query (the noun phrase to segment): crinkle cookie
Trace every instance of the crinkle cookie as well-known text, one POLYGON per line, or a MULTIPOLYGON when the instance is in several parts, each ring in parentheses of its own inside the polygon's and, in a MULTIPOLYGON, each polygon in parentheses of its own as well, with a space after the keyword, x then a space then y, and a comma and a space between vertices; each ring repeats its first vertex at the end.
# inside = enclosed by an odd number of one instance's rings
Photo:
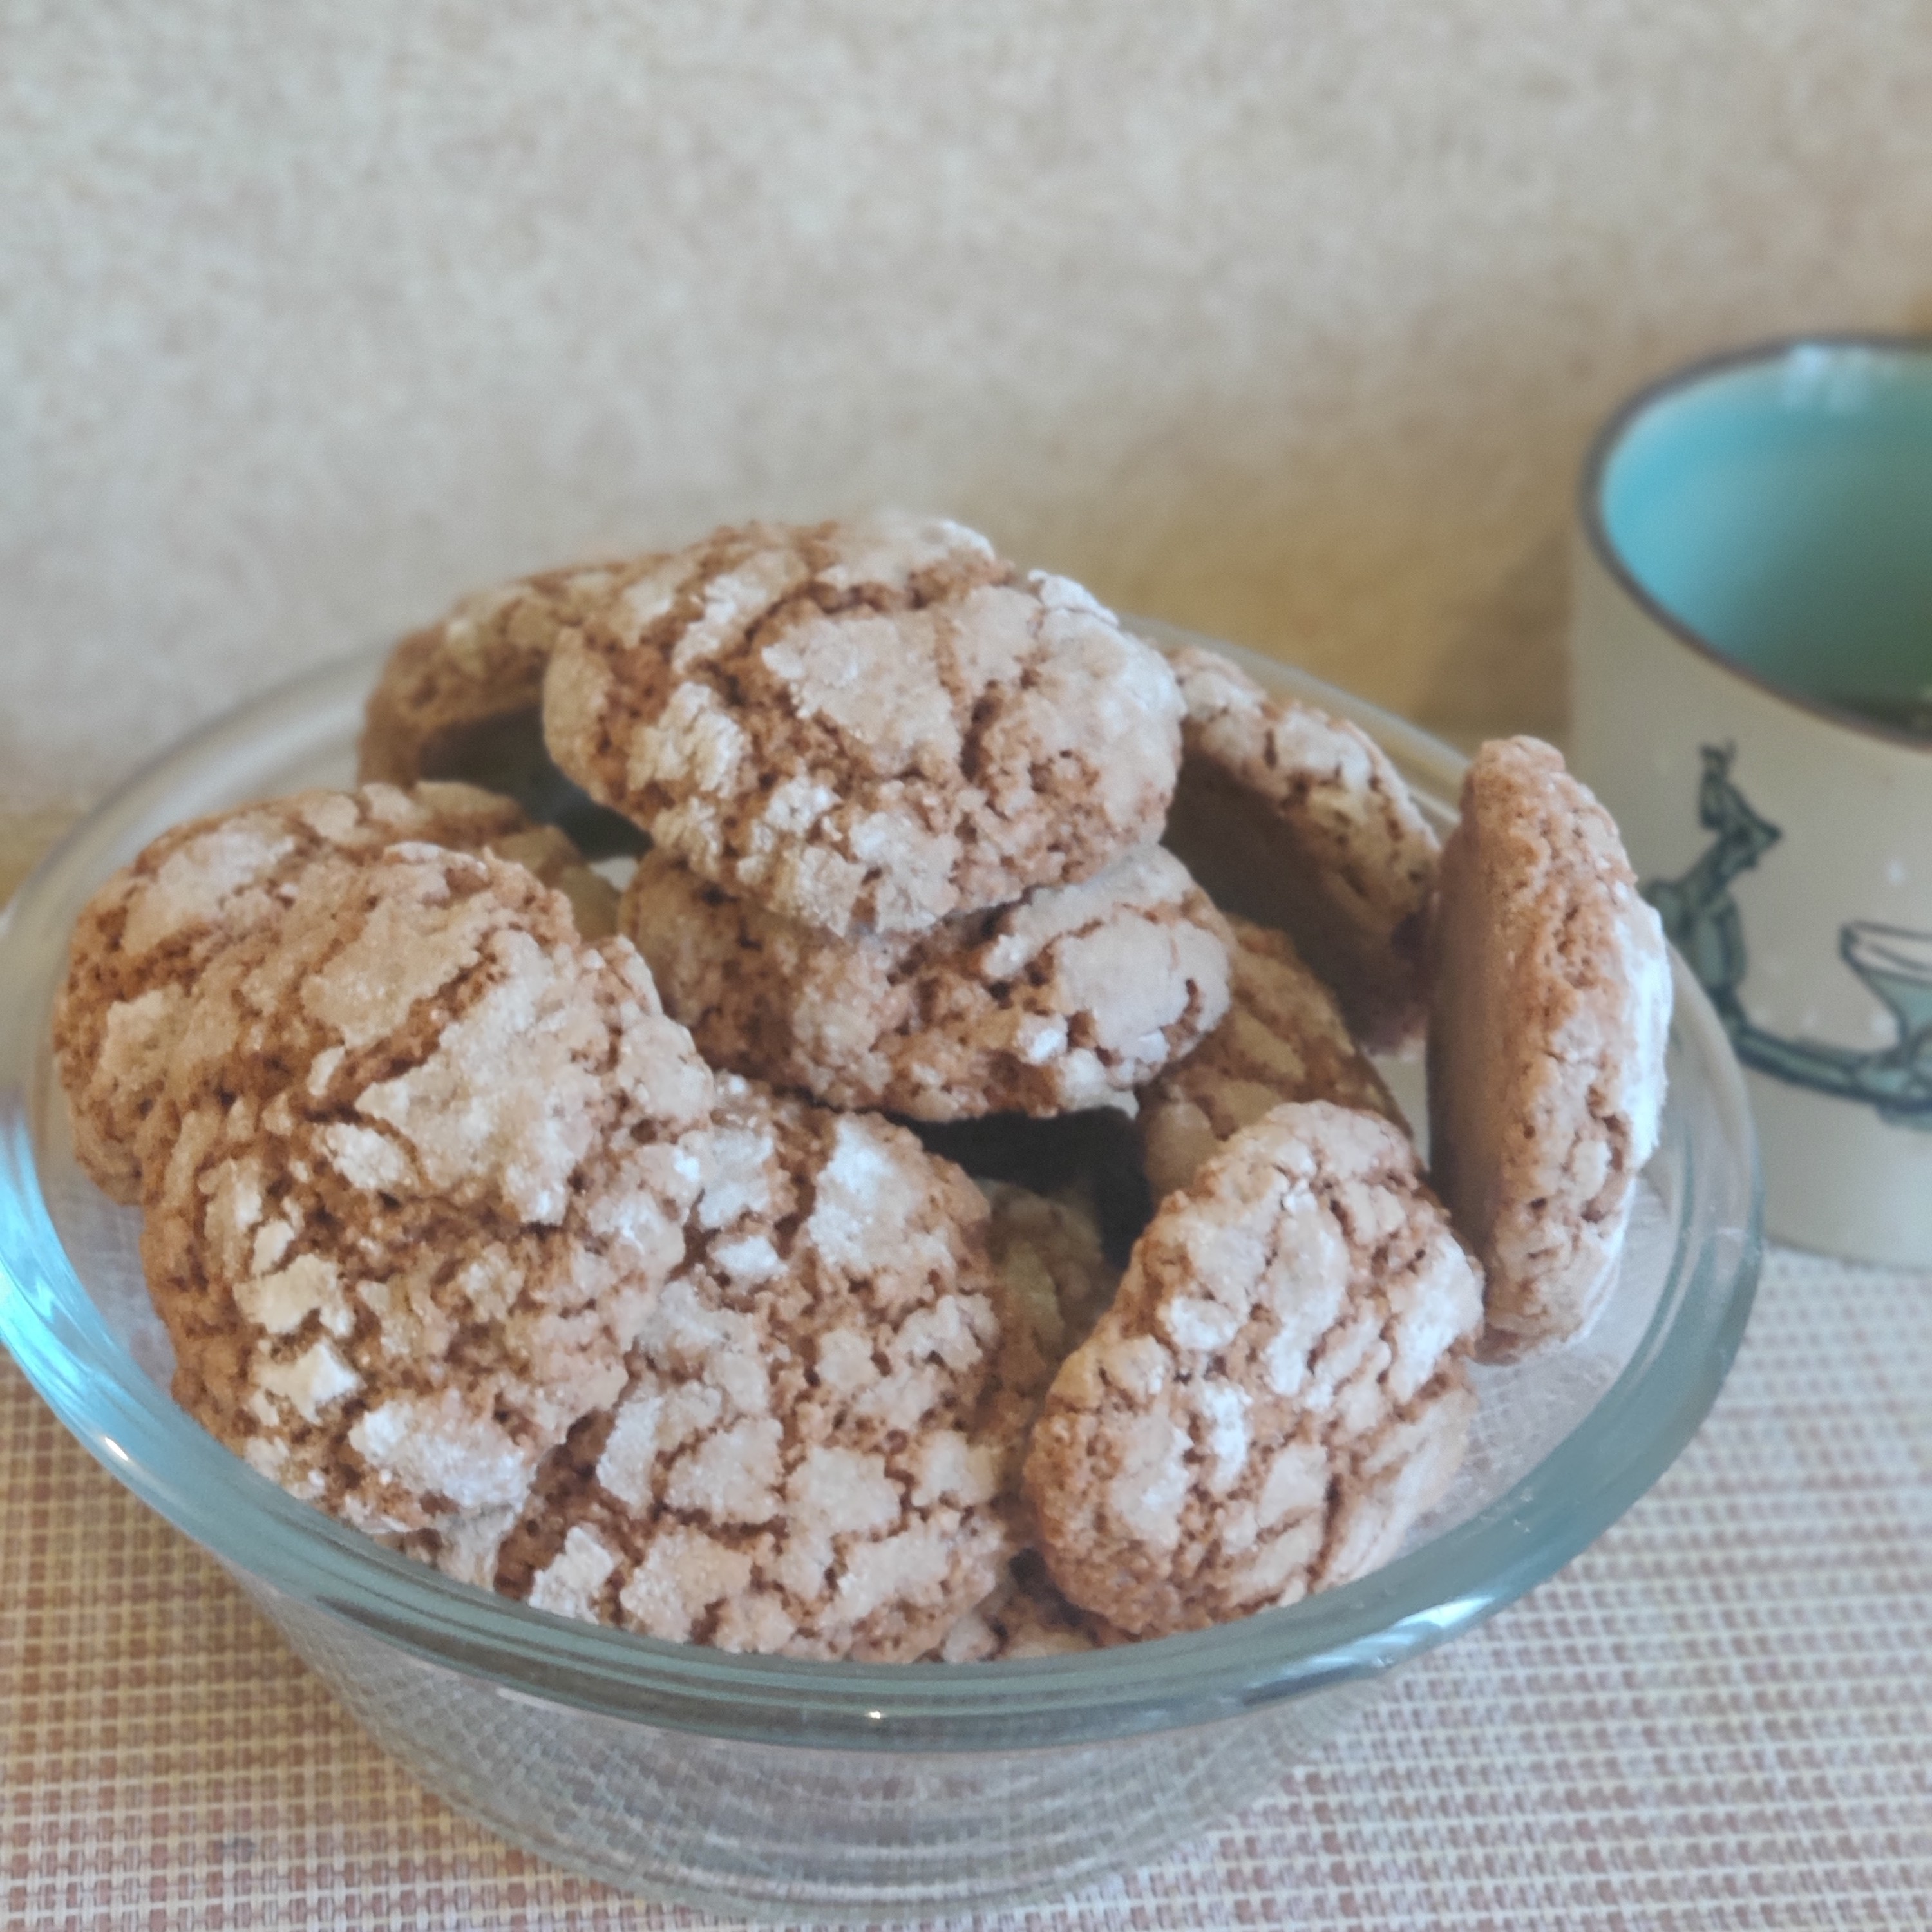
POLYGON ((1501 1355, 1572 1335, 1590 1318, 1614 1276, 1640 1170, 1657 1147, 1673 989, 1658 915, 1642 899, 1613 822, 1550 746, 1521 737, 1484 745, 1468 770, 1460 822, 1446 844, 1433 941, 1435 986, 1428 1044, 1432 1179, 1488 1273, 1488 1350, 1501 1355))
POLYGON ((1007 564, 978 536, 952 523, 880 515, 850 523, 727 529, 643 572, 559 640, 544 687, 544 733, 556 761, 600 802, 625 812, 703 878, 825 930, 920 931, 953 914, 1012 902, 1031 889, 1086 878, 1128 848, 1158 837, 1175 779, 1181 699, 1167 664, 1073 583, 1007 564))
POLYGON ((1474 1405, 1464 1360, 1482 1324, 1481 1277, 1418 1174, 1410 1142, 1385 1118, 1319 1102, 1283 1106, 1239 1133, 1155 1215, 1111 1311, 1058 1372, 1031 1439, 1024 1478, 1048 1570, 1070 1600, 1136 1636, 1153 1636, 1220 1623, 1352 1580, 1393 1556, 1410 1526, 1443 1492, 1461 1460, 1474 1405))
POLYGON ((651 967, 669 1010, 688 1025, 711 1064, 811 1094, 827 1104, 937 1120, 1004 1111, 1046 1115, 1130 1101, 1131 1092, 1204 1037, 1227 1010, 1228 946, 1221 918, 1172 854, 1145 844, 1076 885, 1037 890, 1012 906, 954 916, 919 934, 836 936, 729 896, 661 850, 646 855, 623 898, 620 921, 651 967))
POLYGON ((1022 1551, 1013 1561, 993 1594, 960 1618, 922 1661, 957 1664, 1019 1660, 1081 1653, 1118 1646, 1130 1640, 1100 1618, 1070 1604, 1054 1584, 1035 1552, 1022 1551))
POLYGON ((1419 1039, 1424 1015, 1426 926, 1438 860, 1438 842, 1387 754, 1359 727, 1303 704, 1269 694, 1232 663, 1208 650, 1185 646, 1168 654, 1187 702, 1181 772, 1166 837, 1220 907, 1288 932, 1307 964, 1336 992, 1352 1030, 1374 1051, 1408 1049, 1419 1039))
POLYGON ((1005 1282, 1012 1304, 1029 1321, 1039 1354, 1054 1367, 1084 1339, 1114 1298, 1122 1273, 1106 1257, 1098 1216, 1076 1191, 1053 1198, 1008 1181, 978 1180, 988 1210, 987 1242, 989 1256, 1005 1282))
POLYGON ((693 1142, 709 1120, 713 1084, 682 1029, 663 1016, 646 971, 626 941, 580 942, 564 901, 518 866, 408 844, 368 860, 314 865, 294 883, 279 919, 230 943, 195 988, 168 1071, 180 1124, 164 1167, 151 1176, 142 1252, 153 1298, 176 1348, 176 1399, 223 1442, 289 1491, 371 1532, 403 1532, 522 1502, 538 1462, 580 1415, 612 1402, 624 1384, 624 1358, 685 1249, 684 1225, 704 1174, 693 1142))
POLYGON ((1141 1093, 1138 1125, 1148 1180, 1156 1199, 1187 1184, 1199 1167, 1238 1131, 1284 1102, 1322 1100, 1382 1114, 1402 1126, 1401 1113, 1373 1066, 1349 1035, 1334 996, 1302 963, 1286 935, 1234 917, 1228 922, 1234 938, 1230 1011, 1204 1042, 1141 1093))
POLYGON ((644 835, 627 820, 596 805, 556 768, 544 744, 541 711, 543 680, 559 633, 578 622, 586 604, 608 595, 621 582, 623 567, 588 566, 538 574, 464 597, 443 619, 402 639, 392 654, 368 702, 358 748, 358 779, 407 786, 424 779, 466 779, 512 796, 536 820, 560 825, 592 856, 642 849, 644 835))
MULTIPOLYGON (((733 1650, 896 1662, 917 1658, 994 1586, 1013 1548, 1010 1498, 1025 1430, 1046 1378, 1027 1327, 986 1258, 984 1204, 964 1174, 925 1154, 910 1134, 875 1117, 835 1114, 726 1078, 692 1226, 692 1258, 649 1308, 631 1353, 629 1382, 613 1411, 581 1428, 550 1468, 491 1568, 497 1586, 552 1612, 733 1650)), ((478 1567, 473 1549, 447 1559, 478 1567)))
POLYGON ((513 802, 466 785, 428 784, 407 792, 382 784, 350 792, 314 790, 213 814, 170 830, 100 886, 77 921, 52 1020, 58 1070, 70 1107, 76 1159, 91 1178, 118 1201, 140 1198, 144 1140, 156 1138, 164 1153, 172 1122, 148 1123, 161 1082, 161 1063, 179 1027, 188 993, 218 953, 229 944, 273 929, 305 872, 322 860, 371 857, 399 842, 422 841, 466 851, 490 848, 567 892, 586 938, 614 932, 616 896, 560 832, 532 825, 513 802))

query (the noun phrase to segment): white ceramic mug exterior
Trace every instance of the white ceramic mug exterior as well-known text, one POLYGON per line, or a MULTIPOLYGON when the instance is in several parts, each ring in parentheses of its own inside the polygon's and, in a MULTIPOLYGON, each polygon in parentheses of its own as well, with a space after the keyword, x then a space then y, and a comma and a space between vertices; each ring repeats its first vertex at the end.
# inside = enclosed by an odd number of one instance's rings
MULTIPOLYGON (((1899 358, 1932 399, 1932 345, 1815 342, 1773 346, 1672 377, 1632 402, 1605 430, 1583 474, 1574 619, 1574 767, 1616 818, 1644 887, 1724 1020, 1746 1073, 1761 1139, 1769 1232, 1796 1244, 1860 1258, 1919 1265, 1932 1260, 1932 741, 1855 718, 1762 674, 1731 636, 1718 648, 1645 582, 1642 544, 1620 540, 1606 481, 1633 434, 1698 386, 1762 374, 1764 407, 1856 409, 1868 390, 1830 387, 1832 356, 1899 358)), ((1735 448, 1705 464, 1711 487, 1727 488, 1735 448)), ((1767 572, 1792 558, 1788 530, 1761 566, 1767 572)), ((1863 662, 1855 647, 1836 657, 1826 638, 1819 645, 1834 664, 1863 662)), ((1803 640, 1786 638, 1780 668, 1797 663, 1803 640)), ((1750 537, 1736 525, 1709 534, 1736 547, 1750 537)), ((1926 628, 1922 661, 1932 672, 1932 628, 1926 628)), ((1920 453, 1932 479, 1932 436, 1920 453)))

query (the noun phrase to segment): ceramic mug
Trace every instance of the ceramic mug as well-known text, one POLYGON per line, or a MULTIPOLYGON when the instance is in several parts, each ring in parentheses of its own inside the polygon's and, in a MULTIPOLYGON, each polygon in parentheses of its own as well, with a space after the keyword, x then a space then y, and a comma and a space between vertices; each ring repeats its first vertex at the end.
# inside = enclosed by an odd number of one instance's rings
POLYGON ((1576 768, 1618 819, 1647 896, 1717 1008, 1745 1070, 1761 1138, 1768 1230, 1784 1240, 1842 1255, 1896 1263, 1932 1264, 1932 340, 1818 338, 1754 347, 1678 372, 1633 398, 1601 431, 1583 470, 1573 635, 1576 768))

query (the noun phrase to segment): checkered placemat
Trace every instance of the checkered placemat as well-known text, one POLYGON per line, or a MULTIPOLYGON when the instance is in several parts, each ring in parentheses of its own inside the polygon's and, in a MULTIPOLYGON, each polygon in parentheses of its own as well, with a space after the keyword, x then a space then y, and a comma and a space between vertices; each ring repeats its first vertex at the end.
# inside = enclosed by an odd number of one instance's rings
MULTIPOLYGON (((1771 1256, 1744 1347, 1712 1418, 1658 1488, 1585 1556, 1523 1602, 1411 1668, 1321 1756, 1287 1774, 1276 1795, 1154 1866, 1064 1902, 985 1922, 1044 1932, 1149 1932, 1280 1924, 1441 1932, 1635 1932, 1635 1928, 1932 1928, 1932 1274, 1886 1274, 1786 1252, 1771 1256)), ((212 1561, 132 1500, 71 1441, 0 1354, 0 1928, 79 1932, 353 1927, 489 1932, 705 1925, 702 1916, 626 1899, 513 1851, 424 1794, 368 1742, 212 1561)), ((0 898, 58 826, 0 820, 0 898)))
MULTIPOLYGON (((1890 1274, 1784 1253, 1772 1256, 1744 1348, 1712 1418, 1660 1485, 1594 1548, 1524 1602, 1413 1667, 1338 1741, 1222 1832, 1108 1886, 988 1924, 1121 1932, 1282 1924, 1325 1928, 1925 1928, 1932 1924, 1932 1274, 1890 1274)), ((0 1922, 10 1928, 422 1928, 455 1932, 704 1924, 701 1917, 620 1898, 506 1847, 421 1792, 368 1743, 210 1561, 134 1502, 64 1435, 10 1364, 0 1362, 0 1922)))

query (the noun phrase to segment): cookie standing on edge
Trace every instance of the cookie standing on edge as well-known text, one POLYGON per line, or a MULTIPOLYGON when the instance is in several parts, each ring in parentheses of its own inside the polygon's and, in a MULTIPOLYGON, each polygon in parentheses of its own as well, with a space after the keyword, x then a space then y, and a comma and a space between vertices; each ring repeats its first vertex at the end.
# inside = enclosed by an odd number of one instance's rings
POLYGON ((544 743, 541 710, 543 680, 559 634, 578 622, 586 603, 621 590, 625 571, 647 568, 647 560, 626 567, 592 566, 544 572, 463 597, 446 617, 406 637, 395 646, 368 699, 358 750, 358 782, 410 785, 425 779, 466 780, 513 796, 533 818, 563 826, 594 856, 636 851, 646 842, 640 830, 592 802, 555 766, 544 743))
POLYGON ((710 1120, 713 1083, 682 1029, 663 1016, 646 970, 626 941, 580 942, 564 900, 518 866, 408 844, 367 861, 315 864, 295 883, 281 919, 224 949, 195 986, 167 1070, 179 1127, 160 1172, 151 1174, 142 1250, 152 1294, 176 1348, 176 1399, 212 1433, 290 1492, 369 1531, 403 1532, 521 1503, 539 1460, 580 1415, 611 1402, 623 1385, 623 1359, 667 1276, 684 1259, 684 1223, 703 1175, 692 1143, 710 1120))
POLYGON ((968 1178, 878 1117, 836 1114, 726 1077, 704 1160, 706 1185, 693 1216, 694 1256, 658 1296, 638 1330, 621 1400, 572 1438, 490 1567, 496 1584, 543 1610, 727 1649, 878 1661, 914 1660, 994 1588, 1014 1546, 1011 1498, 1025 1431, 1046 1378, 1030 1333, 986 1255, 984 1205, 968 1178))
POLYGON ((669 1011, 687 1024, 712 1064, 808 1093, 827 1104, 937 1121, 1007 1111, 1048 1116, 1127 1101, 1133 1090, 1192 1048, 1220 1020, 1228 1006, 1228 948, 1222 920, 1170 853, 1140 846, 1078 885, 1038 890, 1015 904, 952 917, 920 934, 836 936, 729 896, 661 851, 646 855, 624 896, 620 919, 652 968, 669 1011))
POLYGON ((1159 1636, 1222 1622, 1351 1580, 1390 1559, 1416 1518, 1440 1497, 1460 1462, 1474 1405, 1464 1361, 1482 1323, 1481 1277, 1417 1173, 1413 1148, 1386 1119, 1322 1102, 1284 1105, 1240 1132, 1156 1214, 1110 1312, 1058 1373, 1031 1439, 1024 1478, 1048 1570, 1068 1599, 1136 1636, 1159 1636))
POLYGON ((544 688, 544 734, 556 763, 597 799, 644 826, 659 846, 731 892, 826 931, 919 931, 952 914, 1013 902, 1032 888, 1077 881, 1159 833, 1174 784, 1182 704, 1171 670, 1075 584, 1006 564, 982 538, 953 523, 884 515, 842 524, 724 530, 640 575, 559 640, 544 688))
POLYGON ((1358 727, 1295 700, 1271 696, 1226 658, 1191 646, 1168 652, 1187 704, 1181 770, 1165 838, 1221 908, 1288 933, 1303 959, 1335 992, 1352 1032, 1374 1052, 1407 1051, 1420 1040, 1426 1004, 1424 956, 1428 908, 1434 886, 1440 844, 1388 756, 1358 727))
POLYGON ((1434 981, 1428 1065, 1432 1180, 1489 1274, 1487 1350, 1499 1354, 1568 1337, 1588 1322, 1614 1276, 1640 1171, 1658 1144, 1672 993, 1669 961, 1657 912, 1642 900, 1613 821, 1547 744, 1522 737, 1484 744, 1466 776, 1460 822, 1446 844, 1433 936, 1434 981))
POLYGON ((1382 1114, 1400 1126, 1406 1124, 1382 1078, 1347 1030, 1334 994, 1303 964, 1286 934, 1232 917, 1228 922, 1234 940, 1230 1007, 1226 1018, 1202 1045, 1142 1092, 1138 1124, 1148 1180, 1156 1199, 1187 1184, 1198 1168, 1238 1131, 1285 1102, 1323 1100, 1382 1114))
POLYGON ((460 850, 492 850, 566 892, 585 938, 614 932, 616 896, 560 832, 532 825, 512 802, 465 784, 424 784, 410 791, 374 783, 352 791, 312 790, 212 814, 170 829, 104 884, 84 908, 70 943, 68 970, 54 1007, 53 1029, 58 1070, 69 1105, 76 1159, 90 1178, 118 1202, 140 1198, 144 1142, 152 1140, 164 1155, 174 1124, 148 1118, 163 1083, 162 1066, 193 986, 225 946, 273 928, 306 872, 326 860, 371 858, 397 843, 418 840, 460 850))

